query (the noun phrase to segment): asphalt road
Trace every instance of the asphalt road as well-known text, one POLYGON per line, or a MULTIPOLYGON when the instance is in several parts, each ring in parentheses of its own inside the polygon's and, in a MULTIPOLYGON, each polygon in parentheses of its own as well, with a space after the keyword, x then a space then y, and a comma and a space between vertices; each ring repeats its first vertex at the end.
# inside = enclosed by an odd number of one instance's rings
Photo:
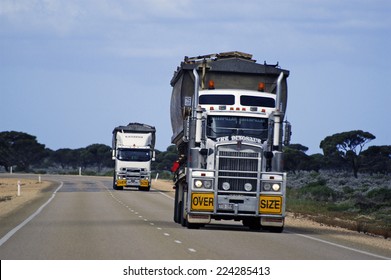
POLYGON ((56 186, 41 199, 30 205, 19 215, 15 215, 0 226, 0 259, 5 260, 31 259, 56 260, 114 260, 135 259, 139 260, 194 259, 214 259, 287 260, 362 260, 391 258, 391 254, 386 255, 375 250, 337 243, 327 236, 299 232, 287 226, 285 231, 281 234, 262 231, 250 231, 239 223, 217 223, 195 230, 184 228, 173 222, 173 198, 167 193, 153 189, 149 192, 142 192, 134 190, 114 191, 111 186, 112 178, 80 176, 53 176, 49 179, 57 182, 56 186))

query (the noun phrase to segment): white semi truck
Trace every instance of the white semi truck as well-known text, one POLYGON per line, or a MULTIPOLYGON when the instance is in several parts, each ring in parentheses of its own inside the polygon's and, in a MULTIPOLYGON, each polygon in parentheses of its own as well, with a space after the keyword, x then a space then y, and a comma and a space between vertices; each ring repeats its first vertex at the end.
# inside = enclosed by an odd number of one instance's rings
POLYGON ((281 69, 278 65, 260 64, 252 59, 252 55, 240 52, 230 52, 193 57, 186 57, 175 72, 171 82, 173 89, 171 99, 171 120, 173 133, 171 141, 176 145, 178 152, 178 160, 173 164, 175 196, 174 221, 190 228, 196 228, 209 223, 213 219, 242 221, 243 225, 255 230, 264 229, 277 232, 283 232, 285 214, 286 190, 286 175, 283 171, 283 155, 282 150, 283 142, 289 143, 291 125, 284 119, 287 102, 287 79, 289 71, 281 69), (283 125, 285 124, 285 137, 283 137, 283 125))
POLYGON ((112 147, 112 158, 115 162, 114 176, 113 181, 113 188, 117 190, 121 190, 128 187, 135 187, 140 190, 149 191, 151 186, 151 161, 155 160, 155 153, 154 149, 155 145, 155 135, 156 131, 155 127, 146 124, 136 123, 130 123, 126 126, 118 126, 113 130, 112 147))

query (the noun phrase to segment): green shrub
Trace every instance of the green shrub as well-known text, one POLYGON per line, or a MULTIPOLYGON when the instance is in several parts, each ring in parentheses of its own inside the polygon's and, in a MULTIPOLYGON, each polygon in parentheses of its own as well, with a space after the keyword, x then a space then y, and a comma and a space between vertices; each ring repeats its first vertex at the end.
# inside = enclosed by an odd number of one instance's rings
POLYGON ((299 189, 299 195, 304 198, 311 199, 318 201, 335 201, 335 200, 337 196, 337 192, 327 186, 326 185, 326 181, 322 179, 315 182, 310 183, 303 187, 299 189))
POLYGON ((391 206, 391 189, 381 188, 375 188, 368 192, 367 197, 372 199, 374 202, 383 203, 387 203, 385 204, 391 206))
POLYGON ((343 202, 341 203, 335 203, 328 205, 327 209, 330 211, 335 212, 352 212, 353 208, 354 210, 354 205, 350 202, 343 202))

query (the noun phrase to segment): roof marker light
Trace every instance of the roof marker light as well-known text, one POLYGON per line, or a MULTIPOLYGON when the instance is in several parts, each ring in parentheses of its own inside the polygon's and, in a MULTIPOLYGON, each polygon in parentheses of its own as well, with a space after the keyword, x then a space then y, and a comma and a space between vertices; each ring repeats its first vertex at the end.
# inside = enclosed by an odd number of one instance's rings
POLYGON ((263 82, 259 82, 258 85, 258 91, 263 92, 264 92, 265 88, 265 83, 263 82))
POLYGON ((215 85, 214 80, 209 80, 208 84, 208 88, 211 89, 215 89, 215 85))

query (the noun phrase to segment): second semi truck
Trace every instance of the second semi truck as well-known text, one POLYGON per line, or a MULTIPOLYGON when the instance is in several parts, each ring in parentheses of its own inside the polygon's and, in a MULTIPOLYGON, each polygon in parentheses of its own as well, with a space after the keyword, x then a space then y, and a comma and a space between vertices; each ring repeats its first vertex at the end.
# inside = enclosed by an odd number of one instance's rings
POLYGON ((136 123, 129 123, 128 125, 116 127, 113 131, 112 146, 112 157, 115 162, 114 176, 113 181, 113 188, 118 190, 128 187, 135 187, 141 190, 149 191, 151 186, 151 163, 155 158, 155 127, 146 124, 136 123))

